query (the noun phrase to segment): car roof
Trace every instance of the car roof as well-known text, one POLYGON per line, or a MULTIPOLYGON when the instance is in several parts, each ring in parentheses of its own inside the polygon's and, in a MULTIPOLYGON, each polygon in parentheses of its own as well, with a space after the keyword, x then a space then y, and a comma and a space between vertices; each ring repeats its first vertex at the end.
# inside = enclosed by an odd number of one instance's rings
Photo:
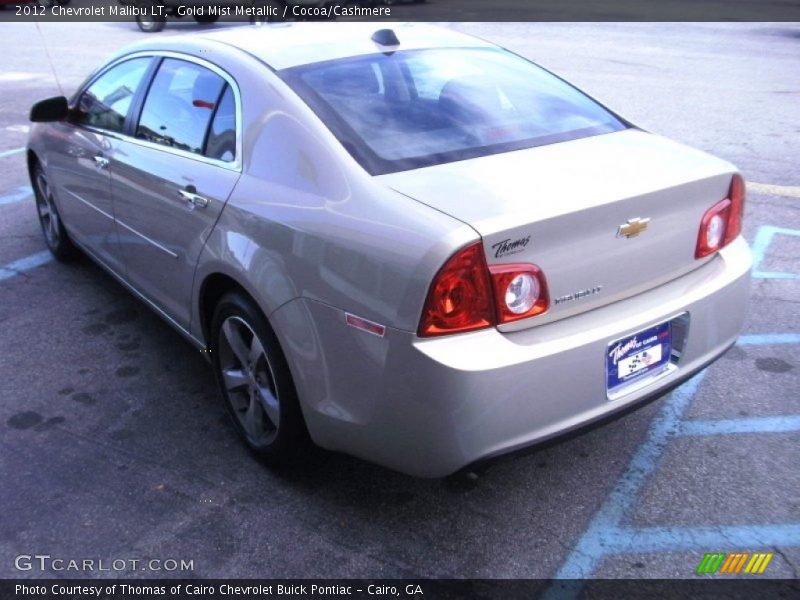
MULTIPOLYGON (((199 38, 229 45, 251 54, 274 69, 279 70, 312 63, 363 55, 384 51, 387 47, 379 45, 370 38, 381 29, 391 29, 399 41, 399 50, 451 47, 495 47, 480 39, 445 28, 411 23, 354 23, 284 23, 255 27, 237 27, 200 35, 199 38)), ((191 36, 197 42, 198 36, 191 36)))

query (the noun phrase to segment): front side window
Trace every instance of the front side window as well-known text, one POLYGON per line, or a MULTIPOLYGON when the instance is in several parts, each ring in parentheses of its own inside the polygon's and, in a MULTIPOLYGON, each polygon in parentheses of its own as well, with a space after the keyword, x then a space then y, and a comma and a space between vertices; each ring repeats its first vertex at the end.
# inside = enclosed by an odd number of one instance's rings
POLYGON ((627 127, 619 119, 575 88, 523 58, 499 49, 447 49, 396 52, 390 55, 379 54, 311 64, 285 70, 278 73, 315 111, 356 159, 372 174, 394 172, 537 146, 617 131, 627 127))
POLYGON ((226 88, 225 80, 210 70, 196 64, 180 60, 168 58, 162 62, 147 94, 136 131, 136 137, 154 143, 201 155, 205 153, 206 137, 218 106, 224 101, 223 94, 226 88))
POLYGON ((72 117, 73 122, 98 128, 112 132, 123 132, 125 121, 134 96, 145 75, 151 59, 144 57, 126 61, 113 67, 98 77, 80 96, 72 117))

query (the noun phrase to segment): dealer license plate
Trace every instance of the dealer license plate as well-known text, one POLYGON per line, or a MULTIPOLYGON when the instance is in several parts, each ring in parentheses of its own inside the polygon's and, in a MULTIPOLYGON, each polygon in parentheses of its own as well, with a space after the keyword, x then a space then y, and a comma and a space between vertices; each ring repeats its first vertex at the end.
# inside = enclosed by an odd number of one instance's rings
POLYGON ((672 348, 671 337, 671 322, 666 322, 617 341, 610 344, 607 349, 606 362, 607 388, 610 392, 624 385, 632 382, 650 374, 664 370, 670 362, 672 348))

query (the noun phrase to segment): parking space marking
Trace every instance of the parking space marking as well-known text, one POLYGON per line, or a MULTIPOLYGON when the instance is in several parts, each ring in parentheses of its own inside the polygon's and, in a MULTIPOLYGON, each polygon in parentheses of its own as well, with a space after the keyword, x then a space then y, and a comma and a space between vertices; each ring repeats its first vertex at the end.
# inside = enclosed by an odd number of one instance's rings
POLYGON ((800 524, 796 523, 779 524, 720 526, 680 527, 618 528, 607 531, 604 540, 604 550, 608 553, 643 553, 715 548, 736 546, 740 547, 763 548, 778 546, 796 546, 800 537, 800 524))
POLYGON ((786 186, 770 184, 765 184, 753 182, 747 182, 747 189, 756 193, 778 196, 800 198, 800 186, 786 186))
POLYGON ((0 281, 6 280, 25 272, 53 261, 53 255, 48 251, 44 251, 28 256, 8 264, 0 267, 0 281))
POLYGON ((30 186, 26 185, 17 187, 17 191, 0 197, 0 206, 17 202, 21 201, 26 199, 32 195, 32 190, 30 186))
POLYGON ((24 147, 20 148, 19 148, 6 151, 0 152, 0 158, 4 158, 9 157, 23 152, 27 149, 24 147))
POLYGON ((29 125, 12 125, 5 128, 5 130, 10 132, 17 133, 27 133, 31 130, 29 125))
POLYGON ((36 73, 24 72, 8 72, 0 74, 0 83, 17 83, 43 77, 46 75, 36 73))
POLYGON ((784 333, 780 334, 759 334, 741 335, 736 344, 740 346, 759 345, 773 345, 796 344, 800 344, 800 333, 784 333))
POLYGON ((691 420, 682 422, 677 434, 687 436, 725 435, 751 433, 771 433, 800 431, 800 415, 757 417, 720 420, 691 420))
POLYGON ((761 271, 759 267, 765 258, 767 250, 775 235, 787 235, 800 237, 800 230, 784 228, 766 225, 759 228, 752 246, 753 262, 753 270, 752 275, 754 278, 771 279, 800 279, 800 273, 784 272, 769 272, 761 271))
MULTIPOLYGON (((747 547, 797 546, 800 542, 800 523, 718 526, 676 527, 622 527, 623 519, 634 508, 644 484, 655 472, 669 442, 679 435, 734 435, 744 433, 774 433, 800 430, 800 415, 749 418, 713 421, 684 421, 682 417, 694 398, 706 374, 704 370, 675 390, 668 398, 649 428, 646 439, 633 455, 626 469, 564 561, 554 578, 565 582, 556 582, 546 591, 545 598, 559 599, 579 597, 583 586, 582 579, 590 578, 603 559, 614 554, 694 550, 733 545, 747 547)), ((741 336, 738 344, 748 346, 800 344, 800 333, 778 333, 774 334, 754 334, 741 336)))
POLYGON ((624 516, 635 503, 639 492, 645 482, 655 470, 659 459, 673 432, 677 429, 681 415, 686 410, 705 376, 705 369, 674 391, 667 400, 659 414, 652 423, 646 439, 633 456, 626 470, 600 508, 556 575, 555 579, 583 579, 591 577, 598 564, 607 553, 606 540, 620 530, 619 526, 624 516))

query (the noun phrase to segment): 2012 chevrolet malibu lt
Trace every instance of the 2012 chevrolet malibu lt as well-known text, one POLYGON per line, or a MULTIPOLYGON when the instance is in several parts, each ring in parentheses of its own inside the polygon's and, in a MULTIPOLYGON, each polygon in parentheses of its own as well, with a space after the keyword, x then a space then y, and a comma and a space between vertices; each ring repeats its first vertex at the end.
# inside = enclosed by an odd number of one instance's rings
POLYGON ((68 259, 81 249, 210 356, 227 409, 247 446, 270 462, 294 456, 307 440, 418 476, 443 476, 496 455, 535 445, 625 411, 669 389, 722 355, 735 341, 744 319, 751 258, 741 232, 745 188, 742 177, 726 162, 642 130, 537 65, 484 41, 428 26, 400 25, 385 30, 369 24, 302 24, 143 41, 118 53, 87 79, 71 99, 53 98, 34 105, 27 159, 44 236, 55 257, 68 259))

